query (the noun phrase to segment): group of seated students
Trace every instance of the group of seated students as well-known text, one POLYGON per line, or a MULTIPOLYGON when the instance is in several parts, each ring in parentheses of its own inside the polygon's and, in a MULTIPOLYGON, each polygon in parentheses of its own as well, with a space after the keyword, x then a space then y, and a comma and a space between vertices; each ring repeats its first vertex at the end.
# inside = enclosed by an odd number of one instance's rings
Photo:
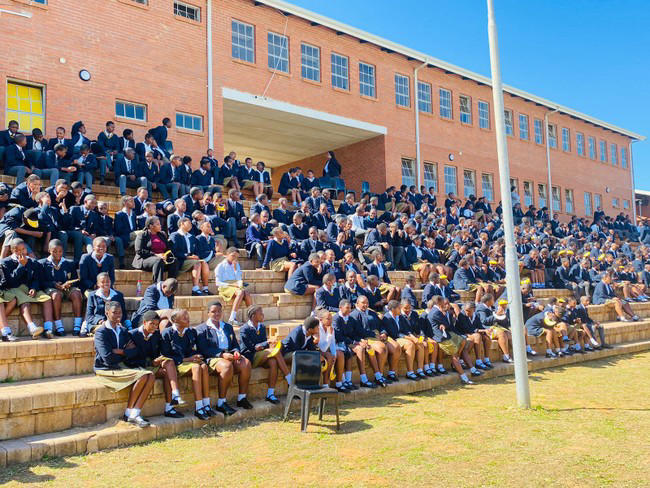
MULTIPOLYGON (((352 381, 353 357, 361 374, 359 387, 374 388, 397 380, 398 359, 404 354, 409 381, 447 373, 441 362, 446 355, 465 384, 492 366, 488 354, 492 340, 497 341, 503 362, 511 362, 511 337, 505 277, 502 206, 493 211, 487 199, 470 196, 464 203, 451 192, 438 208, 435 188, 389 187, 381 195, 347 193, 336 209, 328 184, 341 176, 341 165, 330 151, 321 180, 295 166, 281 177, 277 209, 271 206, 270 176, 261 162, 254 168, 250 157, 241 165, 232 151, 220 165, 209 150, 193 171, 190 157, 174 156, 166 141, 170 122, 167 118, 137 145, 128 129, 118 138, 110 121, 94 143, 86 139, 83 122, 75 123, 70 140, 62 127, 48 143, 36 130, 24 141, 13 121, 0 135, 5 171, 22 179, 14 188, 0 183, 0 234, 4 237, 0 259, 0 323, 3 341, 16 340, 6 317, 18 306, 33 339, 64 335, 62 303, 70 300, 74 317, 73 335, 94 334, 97 376, 112 389, 132 388, 124 419, 143 427, 149 423, 139 414, 157 376, 165 381, 166 416, 182 416, 174 407, 182 404, 176 378, 192 374, 196 416, 204 420, 219 411, 229 416, 235 409, 224 400, 233 375, 239 375, 239 408, 252 408, 246 397, 251 367, 269 369, 267 400, 275 404, 278 369, 289 383, 291 354, 299 349, 318 350, 323 357, 323 380, 344 393, 359 388, 352 381), (286 274, 285 292, 312 297, 313 313, 281 341, 269 341, 264 323, 264 310, 253 303, 239 263, 240 246, 260 268, 286 274), (152 272, 152 285, 147 288, 137 310, 129 316, 122 293, 114 288, 116 266, 124 270, 126 251, 133 247, 132 268, 152 272), (193 296, 215 295, 206 323, 192 327, 188 311, 173 307, 180 273, 191 273, 193 296), (113 219, 108 206, 92 193, 93 171, 98 168, 101 182, 112 168, 123 197, 113 219), (213 411, 209 398, 209 374, 218 375, 218 402, 213 411), (251 189, 256 200, 247 214, 242 203, 241 189, 251 189), (403 287, 391 283, 392 270, 411 271, 403 287), (38 325, 31 314, 31 303, 41 304, 43 324, 38 325), (236 312, 244 305, 247 321, 239 323, 236 312), (137 188, 136 197, 126 196, 126 187, 137 188), (50 186, 42 190, 41 177, 50 177, 50 186), (64 257, 71 240, 74 258, 64 257), (423 288, 421 301, 415 297, 419 282, 423 288), (226 307, 231 308, 227 322, 221 320, 226 307), (366 359, 375 377, 367 377, 366 359), (237 231, 246 232, 242 247, 237 231)), ((645 221, 638 229, 622 214, 613 219, 598 211, 591 222, 574 216, 567 223, 543 209, 520 214, 520 203, 514 203, 516 249, 519 257, 526 337, 545 337, 547 357, 565 356, 607 346, 603 328, 589 317, 588 304, 612 304, 620 321, 638 320, 629 303, 646 301, 650 279, 650 228, 645 221), (533 290, 544 287, 569 289, 571 298, 540 303, 533 290)))

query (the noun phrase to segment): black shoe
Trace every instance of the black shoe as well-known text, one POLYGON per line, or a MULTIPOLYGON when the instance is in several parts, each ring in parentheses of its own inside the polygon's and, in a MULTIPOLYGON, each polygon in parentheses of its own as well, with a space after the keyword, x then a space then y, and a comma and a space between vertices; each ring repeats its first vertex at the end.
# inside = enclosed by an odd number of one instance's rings
POLYGON ((415 373, 422 379, 426 379, 427 377, 427 375, 422 371, 420 372, 415 373))
POLYGON ((476 368, 477 368, 481 370, 483 370, 485 371, 490 369, 484 364, 478 365, 477 363, 476 368))
POLYGON ((232 415, 237 411, 231 407, 226 403, 228 402, 224 402, 221 406, 218 406, 214 409, 218 412, 220 412, 226 416, 230 416, 232 415))
POLYGON ((254 408, 247 398, 243 398, 243 399, 237 401, 237 406, 244 409, 249 410, 254 408))
POLYGON ((395 373, 390 373, 387 375, 387 379, 392 382, 398 382, 399 380, 399 379, 395 373))
POLYGON ((559 358, 568 356, 568 354, 563 351, 560 351, 556 353, 556 357, 558 357, 559 358))
POLYGON ((552 352, 547 352, 545 356, 547 358, 556 358, 558 357, 556 353, 552 352))
POLYGON ((128 419, 127 422, 135 425, 141 428, 149 427, 150 425, 150 421, 140 416, 136 416, 138 417, 128 419))
POLYGON ((408 372, 405 377, 410 380, 415 381, 419 381, 420 379, 420 377, 414 373, 412 372, 408 372))
POLYGON ((612 349, 615 347, 609 344, 603 344, 602 343, 601 348, 606 349, 612 349))
POLYGON ((346 386, 342 384, 341 386, 337 387, 336 386, 336 390, 340 393, 349 393, 352 391, 346 387, 346 386))
POLYGON ((217 412, 209 406, 205 406, 203 410, 209 417, 215 417, 217 414, 217 412))
POLYGON ((479 370, 478 369, 474 372, 472 372, 470 371, 471 376, 476 377, 481 376, 483 373, 479 370))
POLYGON ((355 385, 351 382, 344 382, 344 385, 350 390, 358 390, 359 388, 359 387, 355 385))
POLYGON ((58 329, 54 331, 54 335, 60 337, 65 337, 66 335, 66 333, 64 329, 58 329))
POLYGON ((487 368, 489 370, 494 369, 494 365, 491 363, 484 363, 484 364, 487 368))
POLYGON ((388 386, 388 382, 382 377, 375 380, 377 385, 382 386, 380 387, 385 388, 388 386))
POLYGON ((365 381, 367 382, 360 382, 360 386, 364 388, 373 389, 377 388, 377 386, 376 384, 369 381, 365 381))
POLYGON ((448 374, 450 372, 448 371, 446 369, 442 371, 438 370, 437 370, 439 374, 444 375, 448 374))
POLYGON ((434 371, 434 370, 428 368, 424 371, 425 375, 431 377, 435 377, 436 375, 434 371))
POLYGON ((77 337, 80 336, 80 329, 75 329, 77 328, 73 329, 72 334, 72 335, 77 337))
POLYGON ((172 409, 165 411, 164 415, 165 417, 176 418, 183 418, 184 416, 183 414, 177 411, 173 408, 172 409))
POLYGON ((201 420, 206 421, 210 418, 203 408, 194 412, 194 416, 200 419, 201 420))
POLYGON ((203 296, 203 293, 199 290, 192 290, 191 295, 194 296, 203 296))
POLYGON ((280 402, 281 401, 274 396, 276 395, 266 396, 265 399, 266 401, 273 404, 279 404, 280 402))

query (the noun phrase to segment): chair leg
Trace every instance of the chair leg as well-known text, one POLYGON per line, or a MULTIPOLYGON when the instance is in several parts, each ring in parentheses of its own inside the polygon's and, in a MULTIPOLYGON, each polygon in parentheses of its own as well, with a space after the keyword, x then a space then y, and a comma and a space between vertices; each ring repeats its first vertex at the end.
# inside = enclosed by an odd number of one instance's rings
POLYGON ((339 415, 339 399, 338 395, 337 395, 334 400, 335 412, 336 418, 337 432, 340 428, 339 415))
POLYGON ((301 427, 301 432, 306 432, 308 424, 310 412, 310 399, 308 395, 306 395, 303 400, 302 404, 301 427))
POLYGON ((318 411, 319 416, 319 420, 322 420, 324 408, 324 405, 326 400, 325 398, 321 398, 319 402, 319 413, 318 411))
POLYGON ((285 402, 285 407, 283 421, 287 420, 291 405, 293 400, 295 396, 295 393, 291 387, 290 386, 285 402))

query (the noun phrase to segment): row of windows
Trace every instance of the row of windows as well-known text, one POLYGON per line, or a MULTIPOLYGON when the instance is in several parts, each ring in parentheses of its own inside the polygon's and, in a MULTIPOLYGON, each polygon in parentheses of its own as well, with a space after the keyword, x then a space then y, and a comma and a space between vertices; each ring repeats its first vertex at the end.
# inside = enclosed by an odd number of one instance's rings
MULTIPOLYGON (((115 115, 120 118, 137 121, 147 122, 147 106, 142 104, 118 100, 115 103, 115 115)), ((176 123, 176 127, 192 131, 199 132, 203 132, 203 117, 199 115, 195 115, 181 112, 176 112, 175 117, 176 123)))
MULTIPOLYGON (((598 194, 593 194, 590 192, 584 192, 584 198, 585 214, 589 216, 593 215, 596 210, 603 207, 602 199, 602 195, 598 194)), ((612 209, 620 209, 620 204, 619 199, 616 197, 612 197, 612 209)), ((622 201, 622 207, 625 211, 630 209, 630 200, 624 199, 622 201)))
MULTIPOLYGON (((200 22, 201 20, 201 11, 200 7, 199 7, 182 2, 178 1, 174 1, 173 5, 173 9, 174 15, 181 17, 186 18, 193 21, 200 22)), ((143 5, 148 5, 150 1, 146 0, 130 0, 134 3, 137 3, 143 5)), ((48 0, 31 0, 32 2, 44 5, 48 5, 48 0)))

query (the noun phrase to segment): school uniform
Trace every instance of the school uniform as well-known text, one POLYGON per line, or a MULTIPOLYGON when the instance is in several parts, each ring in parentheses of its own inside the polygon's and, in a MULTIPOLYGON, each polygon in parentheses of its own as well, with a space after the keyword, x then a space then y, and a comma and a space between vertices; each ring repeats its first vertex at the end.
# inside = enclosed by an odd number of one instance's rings
POLYGON ((306 337, 306 331, 302 325, 299 325, 290 331, 290 332, 282 341, 282 353, 286 359, 291 358, 295 352, 300 350, 311 351, 317 351, 319 350, 313 339, 313 336, 306 337))
POLYGON ((351 357, 352 353, 350 346, 366 337, 360 324, 353 318, 351 314, 345 317, 341 313, 336 313, 333 317, 332 321, 337 349, 343 351, 346 358, 351 357))
POLYGON ((60 144, 64 146, 68 149, 68 153, 71 153, 71 139, 67 138, 60 139, 56 138, 51 138, 47 141, 45 150, 48 151, 53 151, 55 146, 58 144, 60 144))
POLYGON ((378 315, 372 309, 367 309, 365 313, 355 307, 349 316, 356 321, 359 326, 359 333, 362 339, 375 338, 382 328, 382 322, 378 315))
POLYGON ((179 263, 180 272, 184 272, 190 269, 196 260, 186 260, 188 255, 196 255, 197 242, 195 237, 190 233, 184 234, 179 231, 176 231, 170 235, 169 239, 172 247, 173 253, 179 263))
POLYGON ((53 259, 49 256, 39 260, 40 269, 38 274, 40 284, 38 288, 47 292, 56 288, 56 284, 63 284, 68 281, 78 279, 77 268, 73 262, 63 257, 60 260, 58 264, 54 264, 53 259))
POLYGON ((165 296, 161 290, 162 282, 158 282, 147 287, 142 299, 139 304, 137 311, 133 313, 131 320, 134 327, 139 326, 142 317, 147 311, 152 310, 156 311, 159 310, 174 309, 174 296, 165 296))
POLYGON ((381 283, 392 284, 388 273, 388 269, 384 262, 378 263, 373 261, 368 267, 368 275, 374 275, 378 277, 381 283))
POLYGON ((347 282, 338 286, 341 299, 346 299, 352 304, 353 308, 358 298, 361 296, 365 296, 365 293, 361 287, 357 285, 353 288, 350 287, 347 282))
POLYGON ((119 186, 121 195, 126 195, 126 188, 136 188, 141 187, 149 188, 147 179, 143 176, 139 176, 137 175, 143 172, 139 169, 140 162, 135 157, 131 160, 127 159, 124 155, 119 154, 116 160, 114 171, 115 175, 115 184, 119 186), (129 178, 133 175, 134 179, 129 178))
POLYGON ((196 332, 196 346, 197 352, 203 356, 206 363, 214 370, 216 365, 212 360, 221 358, 224 353, 232 353, 240 351, 240 347, 238 342, 232 325, 221 320, 218 325, 209 320, 204 323, 199 325, 194 328, 196 332))
POLYGON ((465 268, 460 267, 454 272, 453 283, 453 288, 456 290, 469 290, 471 285, 476 283, 476 274, 471 267, 465 268))
POLYGON ((113 255, 106 253, 102 256, 102 259, 98 261, 94 252, 89 254, 84 254, 79 261, 80 288, 82 291, 91 290, 95 287, 97 275, 102 272, 107 272, 111 280, 111 283, 115 283, 115 267, 113 255))
POLYGON ((36 196, 35 194, 31 194, 26 182, 22 182, 15 187, 11 192, 10 197, 10 202, 21 206, 26 209, 38 207, 38 203, 32 198, 36 196))
POLYGON ((93 290, 88 296, 87 301, 86 312, 84 320, 86 325, 87 330, 92 330, 93 326, 95 326, 106 319, 105 308, 106 303, 112 301, 118 302, 122 310, 122 320, 127 328, 131 328, 131 321, 127 319, 127 313, 123 294, 120 292, 111 288, 108 297, 103 295, 102 290, 93 290))
POLYGON ((288 172, 282 175, 280 183, 278 189, 278 193, 284 196, 288 195, 291 189, 297 188, 297 182, 291 178, 288 172))
POLYGON ((136 177, 140 179, 145 177, 147 184, 144 186, 147 188, 149 196, 153 194, 152 183, 157 183, 159 178, 159 169, 158 165, 154 163, 150 163, 145 160, 140 160, 136 166, 136 177))
MULTIPOLYGON (((119 137, 117 142, 119 142, 117 151, 120 153, 124 153, 127 149, 131 149, 136 150, 136 143, 134 139, 130 139, 130 140, 123 137, 119 137)), ((142 160, 144 160, 144 157, 142 157, 142 160)))
POLYGON ((124 360, 124 364, 129 367, 146 368, 152 368, 153 361, 161 356, 161 350, 162 336, 158 329, 147 336, 141 326, 130 330, 131 341, 135 344, 137 352, 124 360))
POLYGON ((263 323, 259 323, 256 328, 249 320, 240 329, 240 335, 242 344, 241 353, 242 355, 251 361, 253 367, 257 367, 261 359, 261 352, 269 348, 269 344, 266 327, 263 323), (261 347, 261 351, 256 350, 257 347, 261 347))
POLYGON ((262 232, 258 224, 251 223, 248 227, 246 231, 246 240, 245 247, 248 253, 248 257, 251 258, 256 255, 261 264, 263 258, 263 247, 262 243, 265 241, 265 237, 262 232))
POLYGON ((303 240, 300 246, 301 258, 306 261, 308 260, 310 254, 315 253, 320 251, 324 251, 324 244, 318 240, 313 240, 308 238, 303 240))
POLYGON ((180 377, 191 372, 193 363, 184 362, 185 358, 193 356, 196 352, 196 338, 197 334, 195 329, 191 327, 184 329, 182 336, 179 332, 175 324, 170 327, 168 327, 162 331, 161 351, 162 355, 173 360, 177 368, 180 377))
POLYGON ((418 301, 413 291, 410 287, 411 286, 405 286, 402 288, 401 295, 401 300, 408 300, 411 305, 414 309, 418 309, 419 307, 418 301))
MULTIPOLYGON (((113 327, 109 327, 103 326, 97 329, 93 340, 94 344, 95 354, 94 368, 95 372, 100 371, 119 370, 123 369, 121 364, 127 359, 134 358, 138 353, 137 348, 126 348, 127 344, 133 340, 127 329, 118 324, 113 327), (114 349, 122 349, 126 355, 120 355, 113 352, 114 349)), ((109 376, 104 382, 102 376, 97 376, 101 383, 117 392, 135 382, 141 375, 139 375, 130 382, 124 385, 111 384, 109 376)))
POLYGON ((309 233, 308 235, 309 228, 304 222, 298 226, 292 223, 288 227, 288 232, 290 236, 293 241, 303 241, 309 238, 309 233))
POLYGON ((382 296, 381 289, 378 287, 373 290, 366 286, 363 290, 367 297, 369 301, 370 307, 371 308, 379 312, 383 311, 382 310, 382 306, 377 304, 383 300, 382 296))
MULTIPOLYGON (((79 169, 76 172, 78 182, 85 184, 88 189, 92 189, 93 179, 93 174, 95 170, 99 165, 95 155, 89 152, 87 155, 79 155, 74 165, 79 169)), ((57 169, 57 178, 59 173, 57 169)))
POLYGON ((338 312, 339 308, 339 303, 341 299, 339 288, 334 285, 331 290, 329 290, 322 286, 316 290, 315 295, 316 307, 321 307, 326 309, 332 312, 338 312))
POLYGON ((318 273, 315 267, 308 262, 306 262, 297 269, 286 282, 284 290, 295 295, 304 295, 308 285, 320 285, 322 278, 322 274, 318 273))
POLYGON ((214 183, 213 174, 202 168, 200 168, 193 171, 191 175, 190 184, 193 187, 200 187, 205 191, 215 184, 214 183))
POLYGON ((613 286, 607 284, 600 280, 595 287, 593 293, 592 303, 595 305, 601 305, 606 303, 607 301, 616 297, 615 291, 613 286))
POLYGON ((279 263, 278 267, 275 271, 280 271, 280 266, 284 267, 284 262, 275 261, 284 258, 289 261, 290 247, 288 241, 284 240, 278 242, 274 239, 268 240, 268 242, 262 267, 266 269, 275 267, 271 264, 274 262, 279 263))
POLYGON ((242 219, 246 216, 244 211, 243 204, 239 201, 236 202, 230 199, 228 199, 226 203, 226 218, 234 218, 238 230, 244 228, 244 224, 242 223, 242 219))

